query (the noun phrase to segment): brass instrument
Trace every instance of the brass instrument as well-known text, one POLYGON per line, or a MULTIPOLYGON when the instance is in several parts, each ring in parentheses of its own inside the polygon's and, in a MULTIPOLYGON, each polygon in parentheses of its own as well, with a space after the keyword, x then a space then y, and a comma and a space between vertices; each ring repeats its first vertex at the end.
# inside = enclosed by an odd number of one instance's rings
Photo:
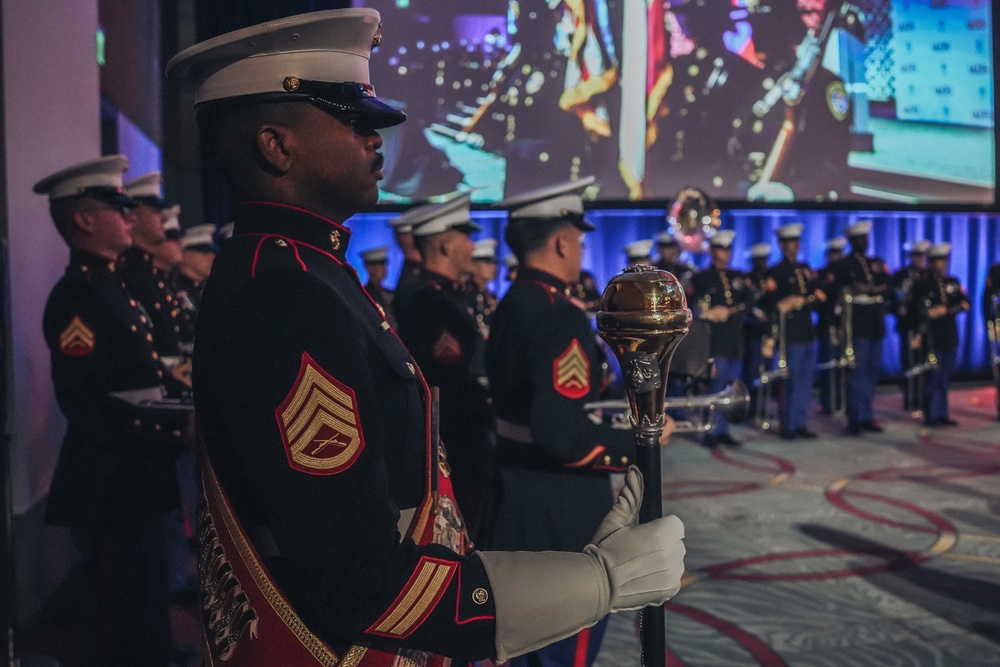
MULTIPOLYGON (((687 408, 706 408, 706 413, 700 422, 687 420, 676 422, 673 433, 701 433, 710 431, 713 427, 714 415, 719 412, 729 423, 739 423, 746 417, 750 396, 746 386, 741 380, 734 380, 723 390, 715 394, 680 397, 667 397, 664 401, 664 410, 687 408)), ((625 399, 590 402, 584 405, 585 411, 604 410, 620 411, 612 417, 612 426, 622 428, 625 424, 625 410, 630 406, 625 399)))
POLYGON ((936 355, 932 352, 928 352, 926 361, 915 365, 905 371, 904 376, 908 379, 916 378, 926 373, 937 369, 939 365, 936 355))
POLYGON ((667 216, 670 230, 683 248, 691 252, 702 253, 707 251, 707 241, 721 226, 720 210, 710 196, 701 189, 689 186, 681 189, 675 197, 667 216))
MULTIPOLYGON (((636 460, 644 478, 645 493, 640 507, 639 520, 645 524, 662 516, 662 484, 659 440, 665 424, 665 391, 671 358, 682 338, 686 335, 692 319, 683 288, 675 276, 650 266, 640 265, 627 268, 610 280, 602 295, 602 309, 597 315, 597 328, 619 361, 630 409, 630 421, 636 441, 636 460)), ((666 654, 664 607, 645 607, 640 613, 641 663, 644 667, 665 667, 666 654)))
POLYGON ((773 328, 773 333, 778 342, 777 364, 775 368, 763 371, 754 382, 757 392, 757 400, 755 422, 761 430, 770 430, 772 418, 770 407, 773 397, 773 391, 774 381, 788 378, 786 326, 787 313, 779 311, 779 321, 773 328))

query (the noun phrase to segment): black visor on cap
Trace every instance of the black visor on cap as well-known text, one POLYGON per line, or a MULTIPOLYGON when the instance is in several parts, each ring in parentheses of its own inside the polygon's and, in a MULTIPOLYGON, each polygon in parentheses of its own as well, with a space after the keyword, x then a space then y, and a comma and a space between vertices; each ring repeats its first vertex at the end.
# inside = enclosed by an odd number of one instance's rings
POLYGON ((299 79, 289 76, 284 83, 286 91, 298 95, 302 95, 326 110, 336 113, 347 114, 357 114, 370 128, 377 129, 398 125, 406 119, 405 113, 377 99, 373 85, 353 82, 325 82, 299 79))
POLYGON ((97 186, 84 189, 82 195, 94 198, 111 205, 131 209, 136 208, 140 203, 136 200, 126 195, 121 189, 109 186, 97 186))
POLYGON ((172 207, 164 199, 154 196, 141 196, 134 198, 138 205, 146 205, 159 210, 164 210, 172 207))
POLYGON ((588 232, 596 230, 596 226, 589 222, 582 213, 577 213, 565 210, 561 211, 563 218, 570 222, 582 231, 588 232))

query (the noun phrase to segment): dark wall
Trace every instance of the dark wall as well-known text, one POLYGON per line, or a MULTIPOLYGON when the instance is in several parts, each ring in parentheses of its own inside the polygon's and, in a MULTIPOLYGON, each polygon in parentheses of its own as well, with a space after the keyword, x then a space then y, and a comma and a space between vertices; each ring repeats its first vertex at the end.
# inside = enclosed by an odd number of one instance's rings
POLYGON ((160 0, 114 0, 114 2, 99 2, 99 21, 106 34, 106 61, 101 70, 101 90, 103 95, 115 105, 156 144, 162 146, 163 139, 162 116, 162 85, 163 69, 160 56, 160 0))

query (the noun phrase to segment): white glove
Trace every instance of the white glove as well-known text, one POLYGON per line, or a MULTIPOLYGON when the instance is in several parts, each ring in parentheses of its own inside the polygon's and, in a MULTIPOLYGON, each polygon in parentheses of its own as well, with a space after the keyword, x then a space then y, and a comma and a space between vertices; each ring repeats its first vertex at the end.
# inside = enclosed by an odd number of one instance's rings
POLYGON ((593 625, 608 613, 661 604, 679 591, 685 551, 683 523, 674 515, 636 526, 643 489, 642 477, 634 466, 627 473, 624 486, 615 505, 598 527, 592 544, 586 546, 583 553, 557 552, 475 552, 483 563, 492 586, 497 614, 497 655, 500 662, 545 646, 593 625))

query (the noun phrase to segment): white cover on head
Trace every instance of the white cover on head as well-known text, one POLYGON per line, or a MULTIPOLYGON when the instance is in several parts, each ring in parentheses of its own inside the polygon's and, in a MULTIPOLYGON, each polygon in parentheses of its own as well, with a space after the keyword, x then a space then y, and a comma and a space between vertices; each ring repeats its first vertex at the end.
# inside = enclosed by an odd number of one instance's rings
POLYGON ((360 252, 360 256, 365 263, 387 262, 388 256, 388 246, 378 246, 360 252))
POLYGON ((499 244, 497 240, 492 238, 481 239, 475 242, 472 257, 475 260, 479 260, 496 261, 496 252, 499 244))
MULTIPOLYGON (((500 202, 498 207, 508 210, 508 218, 512 222, 522 218, 541 219, 555 219, 564 217, 568 214, 582 216, 584 212, 582 192, 596 181, 594 176, 579 179, 537 189, 511 197, 500 202)), ((593 225, 587 224, 593 230, 593 225)))
POLYGON ((848 226, 844 229, 845 236, 850 237, 864 236, 870 233, 872 224, 870 220, 862 220, 848 226))
POLYGON ((84 195, 89 188, 113 188, 121 192, 123 188, 122 173, 127 170, 129 162, 126 156, 119 154, 86 161, 64 168, 41 179, 33 187, 33 191, 38 194, 46 194, 51 201, 63 198, 84 195))
POLYGON ((780 226, 777 230, 777 237, 781 240, 787 240, 800 239, 802 234, 803 227, 803 223, 791 223, 780 226))
POLYGON ((945 242, 935 244, 930 247, 927 254, 929 258, 945 258, 950 256, 952 247, 950 243, 945 242))
POLYGON ((669 231, 661 231, 656 235, 655 240, 657 245, 665 245, 670 246, 679 244, 673 233, 669 231))
POLYGON ((651 239, 643 239, 628 244, 624 247, 624 251, 628 260, 637 260, 651 257, 653 242, 651 239))
POLYGON ((162 174, 158 171, 153 171, 124 183, 123 187, 125 192, 128 196, 136 199, 145 198, 154 198, 158 200, 162 199, 162 174))
POLYGON ((470 204, 471 194, 464 193, 444 202, 424 205, 411 209, 392 222, 393 226, 399 227, 407 225, 412 226, 412 231, 415 236, 426 236, 446 232, 452 229, 467 232, 477 231, 482 228, 471 220, 470 204))
POLYGON ((735 238, 736 232, 732 230, 720 230, 715 233, 710 240, 710 246, 718 248, 730 248, 735 238))
POLYGON ((931 247, 931 243, 926 240, 918 240, 916 241, 908 242, 904 243, 903 248, 907 254, 927 254, 931 247))
POLYGON ((512 253, 507 255, 503 258, 503 264, 509 269, 515 268, 519 265, 519 261, 516 255, 512 253))
POLYGON ((752 259, 757 258, 766 258, 770 256, 772 248, 771 244, 762 242, 752 245, 747 252, 747 256, 752 259))
POLYGON ((164 217, 163 230, 166 231, 175 230, 179 232, 181 228, 179 221, 179 217, 181 210, 180 205, 175 205, 163 211, 164 217))
POLYGON ((223 240, 231 238, 234 232, 234 222, 229 222, 219 227, 218 232, 219 238, 223 240))
POLYGON ((189 228, 185 231, 182 240, 182 248, 188 248, 194 246, 205 246, 214 247, 214 238, 216 231, 216 226, 210 223, 205 224, 196 225, 189 228))
POLYGON ((847 238, 840 236, 828 240, 825 244, 825 252, 842 251, 847 247, 847 238))
POLYGON ((191 78, 196 86, 195 103, 242 96, 286 91, 284 83, 287 77, 313 81, 370 83, 369 58, 380 25, 380 14, 370 7, 311 12, 264 23, 218 36, 190 47, 173 57, 167 65, 167 78, 191 78))

